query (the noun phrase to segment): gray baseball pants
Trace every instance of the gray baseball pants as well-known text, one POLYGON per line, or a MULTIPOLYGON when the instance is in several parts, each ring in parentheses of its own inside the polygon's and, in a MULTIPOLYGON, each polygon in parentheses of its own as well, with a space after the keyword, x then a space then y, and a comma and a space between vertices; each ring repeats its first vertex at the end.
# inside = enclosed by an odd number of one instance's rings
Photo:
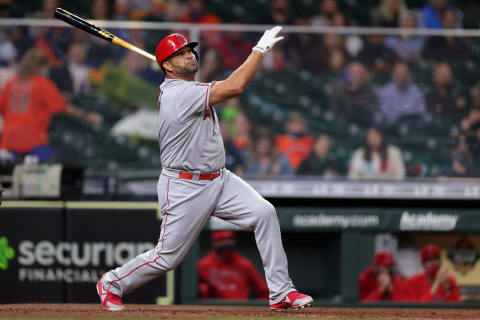
POLYGON ((125 264, 107 273, 104 278, 104 285, 106 289, 120 296, 129 293, 153 279, 177 267, 193 244, 207 220, 212 215, 254 232, 257 246, 262 259, 270 295, 270 304, 279 303, 287 293, 295 290, 288 273, 288 262, 282 243, 279 224, 274 207, 243 180, 228 170, 222 168, 220 176, 212 180, 197 180, 199 175, 195 174, 193 180, 178 179, 178 171, 163 168, 157 187, 159 202, 163 216, 159 241, 155 248, 138 256, 125 264))

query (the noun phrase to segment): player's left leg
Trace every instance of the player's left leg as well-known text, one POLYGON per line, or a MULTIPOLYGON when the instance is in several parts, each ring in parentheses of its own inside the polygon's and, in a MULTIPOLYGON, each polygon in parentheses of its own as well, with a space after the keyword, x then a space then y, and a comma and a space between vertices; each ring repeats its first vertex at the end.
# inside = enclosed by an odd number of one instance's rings
MULTIPOLYGON (((285 306, 282 302, 291 292, 296 298, 296 290, 293 285, 288 273, 288 261, 282 244, 280 228, 275 208, 242 179, 227 170, 227 175, 224 182, 223 189, 214 212, 214 216, 233 223, 247 229, 254 231, 257 245, 264 265, 267 283, 270 293, 270 306, 280 305, 285 306)), ((301 307, 311 304, 311 297, 305 296, 302 301, 297 298, 289 304, 291 308, 296 303, 301 307)))

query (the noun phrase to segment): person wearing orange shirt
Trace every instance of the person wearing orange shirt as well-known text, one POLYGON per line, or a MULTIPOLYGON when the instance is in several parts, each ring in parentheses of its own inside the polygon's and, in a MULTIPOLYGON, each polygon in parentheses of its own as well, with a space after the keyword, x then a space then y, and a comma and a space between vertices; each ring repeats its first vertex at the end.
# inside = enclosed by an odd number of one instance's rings
POLYGON ((286 125, 286 134, 277 135, 275 139, 275 144, 277 149, 288 158, 290 166, 296 171, 302 162, 307 158, 311 151, 313 144, 313 137, 306 134, 307 127, 304 119, 300 113, 294 112, 289 116, 286 125))
POLYGON ((0 141, 0 149, 5 149, 10 152, 19 160, 27 155, 36 155, 41 163, 52 158, 53 154, 48 142, 47 134, 50 120, 54 115, 62 112, 68 115, 84 119, 94 125, 99 125, 102 121, 102 117, 96 113, 83 110, 75 107, 67 102, 60 93, 58 87, 50 80, 43 76, 48 67, 48 61, 44 54, 36 49, 30 49, 23 57, 17 72, 5 85, 0 94, 0 113, 3 118, 3 128, 0 141))
POLYGON ((365 269, 358 277, 359 291, 359 299, 363 302, 388 301, 406 301, 406 295, 404 281, 399 275, 394 273, 394 257, 391 253, 384 251, 374 254, 373 264, 365 269))
POLYGON ((212 234, 212 245, 213 249, 203 258, 198 261, 198 269, 199 283, 198 288, 199 294, 202 299, 210 298, 215 299, 244 300, 248 299, 253 291, 257 297, 264 300, 268 299, 269 292, 265 280, 250 261, 239 254, 236 250, 235 232, 231 231, 214 231, 212 234))
POLYGON ((434 244, 428 244, 421 249, 421 254, 422 264, 425 272, 411 277, 406 281, 407 294, 410 301, 415 302, 459 302, 460 300, 459 288, 454 278, 448 274, 447 270, 441 268, 440 251, 438 246, 434 244))

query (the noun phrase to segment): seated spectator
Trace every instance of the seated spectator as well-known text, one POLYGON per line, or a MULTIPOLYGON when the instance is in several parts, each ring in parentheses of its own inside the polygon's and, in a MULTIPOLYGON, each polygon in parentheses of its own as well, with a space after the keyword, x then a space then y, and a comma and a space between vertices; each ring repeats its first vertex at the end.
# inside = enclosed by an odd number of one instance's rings
MULTIPOLYGON (((406 34, 398 36, 389 36, 385 41, 386 46, 387 46, 396 52, 396 53, 401 59, 405 61, 416 60, 421 58, 421 54, 423 46, 423 39, 417 36, 410 34, 406 34)), ((411 29, 416 28, 416 21, 413 15, 408 12, 404 12, 400 17, 400 22, 399 27, 403 28, 407 28, 411 29)))
MULTIPOLYGON (((328 33, 323 35, 323 40, 322 45, 320 49, 317 53, 316 59, 320 62, 313 65, 309 62, 311 70, 317 72, 321 72, 326 71, 329 65, 331 58, 334 53, 339 51, 342 53, 345 60, 348 61, 350 60, 350 56, 347 50, 346 51, 344 40, 341 35, 333 33, 328 33)), ((302 58, 308 61, 312 61, 312 59, 308 59, 308 56, 305 56, 305 52, 302 58)))
POLYGON ((205 299, 248 300, 253 293, 259 299, 265 300, 268 299, 269 293, 266 282, 255 267, 252 262, 242 256, 236 249, 235 231, 214 231, 212 234, 212 250, 203 258, 198 261, 197 268, 199 281, 198 288, 200 298, 205 299))
POLYGON ((54 13, 59 4, 59 0, 42 0, 41 3, 41 9, 33 13, 33 17, 37 19, 54 19, 54 13))
POLYGON ((49 72, 49 76, 57 85, 62 92, 76 95, 90 92, 90 86, 88 77, 90 68, 86 65, 87 47, 85 43, 79 42, 75 42, 70 45, 67 58, 61 66, 50 68, 49 72))
POLYGON ((368 35, 367 41, 362 48, 358 54, 357 59, 367 67, 371 71, 375 73, 381 73, 390 72, 394 64, 399 61, 399 58, 395 52, 384 44, 384 36, 375 34, 368 35))
POLYGON ((350 163, 348 174, 348 178, 353 180, 364 179, 378 179, 401 180, 405 177, 405 167, 403 161, 401 152, 398 147, 388 144, 385 136, 379 129, 372 127, 367 130, 364 146, 356 150, 350 163))
POLYGON ((287 158, 291 168, 295 171, 302 161, 307 158, 310 153, 313 143, 313 137, 307 134, 307 127, 304 117, 299 113, 295 112, 290 114, 288 119, 285 125, 286 133, 275 136, 275 147, 287 158))
POLYGON ((465 97, 455 88, 451 69, 449 65, 445 63, 440 63, 435 66, 433 81, 434 86, 430 89, 426 95, 427 110, 432 114, 445 115, 454 115, 465 109, 467 101, 465 97))
POLYGON ((223 77, 225 73, 225 69, 223 61, 218 51, 214 49, 207 49, 202 55, 202 68, 198 72, 198 78, 200 82, 204 82, 206 83, 214 81, 216 79, 223 77))
POLYGON ((371 14, 373 23, 373 25, 383 27, 398 27, 400 24, 401 15, 408 10, 404 0, 382 0, 378 6, 372 10, 371 14))
POLYGON ((297 174, 302 175, 317 175, 327 177, 335 176, 339 175, 338 165, 335 158, 330 151, 330 144, 331 138, 326 134, 320 134, 316 139, 314 145, 310 154, 300 165, 297 171, 297 174))
MULTIPOLYGON (((467 42, 462 37, 450 36, 431 36, 426 40, 422 54, 424 58, 437 62, 446 62, 466 60, 470 57, 470 50, 467 42)), ((445 29, 455 28, 457 25, 457 17, 453 10, 446 10, 443 16, 443 24, 445 29)))
POLYGON ((400 116, 415 114, 424 114, 426 111, 426 107, 424 97, 418 86, 410 81, 410 69, 406 63, 397 63, 392 73, 392 81, 381 88, 378 95, 380 106, 380 108, 389 122, 395 122, 400 116))
POLYGON ((475 89, 473 105, 474 108, 470 111, 468 115, 460 122, 462 134, 465 138, 465 143, 467 146, 469 151, 474 158, 475 166, 478 170, 480 167, 480 101, 478 100, 480 95, 480 87, 478 84, 475 89))
POLYGON ((232 127, 233 129, 233 136, 232 134, 234 144, 246 158, 248 150, 252 143, 251 130, 252 132, 252 126, 249 120, 244 113, 238 112, 233 119, 232 127))
POLYGON ((277 151, 273 142, 272 136, 266 132, 262 132, 254 139, 253 147, 248 156, 246 174, 259 177, 293 174, 294 172, 291 167, 287 158, 282 154, 277 151))
POLYGON ((269 13, 259 20, 261 24, 280 25, 291 25, 295 24, 295 20, 291 14, 290 5, 290 0, 270 0, 269 13))
POLYGON ((221 22, 219 18, 214 14, 207 10, 203 0, 188 0, 187 5, 187 13, 179 19, 180 21, 186 23, 209 23, 216 24, 221 22))
POLYGON ((320 13, 317 15, 312 17, 311 21, 312 25, 325 26, 331 25, 331 21, 332 21, 336 13, 340 12, 338 6, 338 1, 336 0, 322 0, 320 6, 320 13))
MULTIPOLYGON (((232 71, 238 68, 246 59, 250 54, 252 50, 253 45, 250 41, 246 40, 244 32, 240 31, 235 31, 225 31, 216 45, 216 49, 220 54, 226 69, 232 71)), ((240 23, 237 19, 231 22, 234 23, 240 23)))
POLYGON ((228 122, 222 121, 219 126, 225 150, 225 167, 239 176, 243 176, 245 169, 245 160, 244 156, 237 147, 236 147, 231 138, 228 129, 228 122))
POLYGON ((440 251, 439 247, 434 244, 428 244, 421 249, 421 258, 423 267, 425 272, 411 277, 406 282, 406 290, 409 301, 416 302, 459 302, 460 300, 459 288, 454 278, 448 274, 447 270, 441 268, 440 251))
POLYGON ((375 254, 373 258, 373 264, 365 269, 358 277, 359 293, 359 300, 363 302, 388 301, 405 301, 406 299, 405 285, 402 277, 395 273, 394 268, 395 264, 394 257, 390 252, 382 251, 375 254))
POLYGON ((451 5, 448 0, 430 0, 430 3, 425 5, 419 12, 417 17, 418 23, 417 23, 420 28, 427 28, 440 29, 446 26, 445 25, 443 19, 445 12, 449 10, 453 12, 456 18, 456 22, 453 28, 461 28, 463 15, 461 11, 451 5))
POLYGON ((440 176, 447 177, 463 178, 476 177, 480 177, 480 171, 474 167, 474 159, 468 150, 462 150, 457 148, 451 152, 451 165, 440 172, 440 176))
MULTIPOLYGON (((356 115, 361 114, 365 114, 373 116, 374 112, 378 110, 378 102, 377 97, 372 87, 369 82, 370 76, 368 71, 365 66, 358 62, 351 62, 346 66, 345 82, 334 89, 333 93, 330 97, 330 109, 339 116, 343 116, 346 114, 356 115)), ((370 118, 368 115, 366 118, 370 118)))
POLYGON ((42 75, 48 66, 47 57, 37 50, 33 49, 24 55, 19 65, 17 74, 7 82, 0 94, 0 112, 3 117, 3 129, 0 143, 0 147, 14 154, 19 160, 28 155, 38 156, 39 161, 44 162, 49 160, 54 156, 48 142, 47 133, 50 121, 54 115, 62 112, 72 116, 84 119, 94 125, 99 125, 102 121, 102 117, 95 113, 79 109, 68 103, 62 96, 54 83, 42 75))

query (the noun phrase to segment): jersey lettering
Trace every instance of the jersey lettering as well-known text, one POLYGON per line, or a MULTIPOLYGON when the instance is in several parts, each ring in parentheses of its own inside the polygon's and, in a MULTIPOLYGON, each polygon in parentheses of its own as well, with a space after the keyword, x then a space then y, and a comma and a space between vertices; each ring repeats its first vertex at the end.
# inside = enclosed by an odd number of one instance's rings
POLYGON ((32 86, 31 82, 16 81, 12 83, 11 97, 9 109, 10 113, 15 114, 26 114, 30 101, 30 90, 32 86))

